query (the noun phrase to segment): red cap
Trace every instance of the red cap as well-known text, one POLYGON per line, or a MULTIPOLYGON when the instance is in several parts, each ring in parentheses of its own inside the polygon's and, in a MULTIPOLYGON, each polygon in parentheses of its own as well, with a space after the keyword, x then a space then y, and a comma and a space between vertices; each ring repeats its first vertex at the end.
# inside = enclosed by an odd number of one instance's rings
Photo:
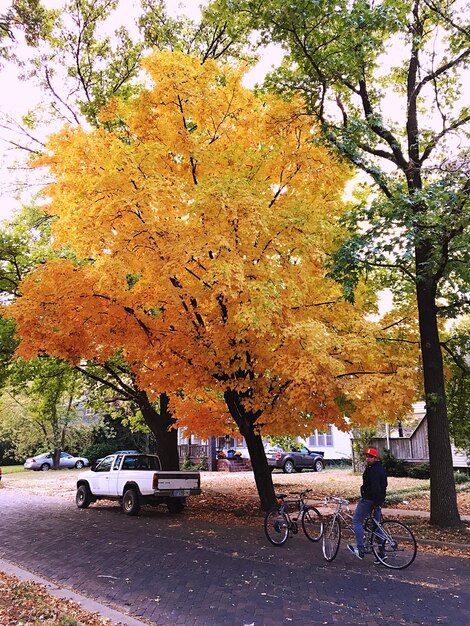
POLYGON ((367 448, 365 452, 365 455, 369 455, 378 458, 379 456, 378 452, 376 449, 372 448, 367 448))

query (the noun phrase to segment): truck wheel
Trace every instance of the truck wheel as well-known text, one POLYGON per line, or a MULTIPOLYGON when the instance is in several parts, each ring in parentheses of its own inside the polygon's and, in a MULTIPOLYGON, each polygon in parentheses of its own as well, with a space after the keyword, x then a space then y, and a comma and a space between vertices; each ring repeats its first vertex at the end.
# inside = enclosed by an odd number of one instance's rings
POLYGON ((170 513, 175 514, 181 513, 184 509, 185 505, 181 500, 177 499, 169 499, 167 502, 167 506, 170 513))
POLYGON ((76 495, 76 503, 78 508, 87 508, 90 504, 92 500, 91 494, 90 490, 88 486, 83 484, 78 487, 76 495))
POLYGON ((324 465, 323 461, 319 460, 316 460, 314 466, 314 471, 319 472, 323 471, 324 467, 324 465))
POLYGON ((121 506, 123 511, 126 515, 133 516, 138 514, 141 508, 139 500, 139 495, 135 488, 128 488, 124 493, 122 500, 121 506))
POLYGON ((283 472, 289 474, 293 472, 295 468, 293 463, 292 460, 286 460, 286 462, 284 463, 283 472))

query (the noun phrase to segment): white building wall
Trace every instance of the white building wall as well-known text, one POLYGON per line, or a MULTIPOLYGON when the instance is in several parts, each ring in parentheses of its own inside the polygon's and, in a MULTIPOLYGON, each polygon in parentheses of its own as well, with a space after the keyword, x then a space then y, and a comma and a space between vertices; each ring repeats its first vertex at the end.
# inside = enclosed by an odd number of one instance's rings
POLYGON ((314 435, 308 438, 302 440, 308 448, 316 451, 320 451, 324 452, 324 459, 329 460, 351 459, 352 455, 351 434, 347 432, 340 431, 336 426, 332 425, 331 428, 331 445, 318 445, 318 436, 314 435))

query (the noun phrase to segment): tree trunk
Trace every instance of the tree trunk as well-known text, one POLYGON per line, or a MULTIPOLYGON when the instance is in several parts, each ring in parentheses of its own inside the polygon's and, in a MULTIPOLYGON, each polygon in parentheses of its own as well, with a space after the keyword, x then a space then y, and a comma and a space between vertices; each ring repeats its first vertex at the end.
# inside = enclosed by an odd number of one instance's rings
POLYGON ((160 409, 159 413, 149 400, 146 392, 140 392, 137 401, 141 410, 145 422, 155 437, 158 445, 158 454, 162 465, 162 469, 172 471, 179 470, 178 438, 178 432, 175 426, 175 421, 169 410, 169 397, 165 394, 160 394, 160 409))
POLYGON ((416 289, 418 306, 421 347, 424 381, 429 448, 431 487, 430 524, 444 527, 454 527, 461 524, 458 509, 453 470, 449 427, 446 404, 442 356, 438 332, 435 281, 422 270, 432 263, 423 243, 416 251, 417 285, 416 289))
POLYGON ((277 500, 275 494, 271 471, 268 465, 261 436, 255 432, 254 427, 255 417, 244 409, 237 392, 229 389, 224 394, 226 403, 231 415, 237 424, 240 432, 245 438, 251 461, 255 480, 262 510, 266 511, 277 505, 277 500))
POLYGON ((56 470, 61 468, 60 467, 60 461, 61 449, 59 448, 54 448, 54 450, 52 454, 52 459, 53 465, 52 469, 56 470))

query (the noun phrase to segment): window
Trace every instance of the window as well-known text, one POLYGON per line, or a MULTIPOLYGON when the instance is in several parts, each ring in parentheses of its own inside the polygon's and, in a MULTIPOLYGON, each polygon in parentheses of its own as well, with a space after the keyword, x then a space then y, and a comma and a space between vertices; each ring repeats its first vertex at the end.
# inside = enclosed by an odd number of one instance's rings
POLYGON ((131 456, 127 455, 124 460, 122 470, 159 470, 160 468, 158 458, 155 456, 148 455, 131 456))
POLYGON ((315 432, 311 435, 309 439, 309 443, 310 447, 333 447, 333 439, 332 426, 330 425, 327 431, 321 431, 315 430, 315 432))
POLYGON ((109 472, 111 469, 112 463, 114 459, 113 455, 108 457, 104 458, 99 464, 96 469, 97 472, 109 472))

